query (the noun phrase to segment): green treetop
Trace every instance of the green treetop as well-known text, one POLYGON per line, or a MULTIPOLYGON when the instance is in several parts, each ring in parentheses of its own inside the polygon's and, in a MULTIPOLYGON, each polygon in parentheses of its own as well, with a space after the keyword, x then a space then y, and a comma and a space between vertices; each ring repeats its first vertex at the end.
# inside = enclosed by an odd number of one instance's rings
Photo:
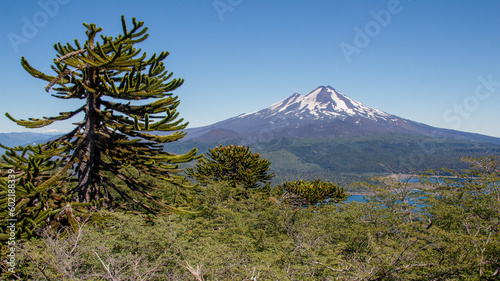
POLYGON ((261 159, 259 153, 252 154, 249 147, 241 146, 223 146, 221 145, 213 149, 209 149, 208 157, 201 158, 195 167, 186 169, 188 175, 202 182, 215 181, 227 181, 233 186, 242 185, 246 188, 255 188, 259 186, 259 183, 265 183, 270 181, 275 175, 269 172, 271 162, 266 159, 261 159))
POLYGON ((297 181, 289 181, 284 183, 276 188, 273 195, 283 196, 284 194, 286 199, 294 208, 306 205, 315 205, 319 203, 333 203, 345 201, 350 195, 350 194, 346 192, 344 188, 330 182, 323 181, 318 179, 313 181, 305 181, 301 180, 297 181))

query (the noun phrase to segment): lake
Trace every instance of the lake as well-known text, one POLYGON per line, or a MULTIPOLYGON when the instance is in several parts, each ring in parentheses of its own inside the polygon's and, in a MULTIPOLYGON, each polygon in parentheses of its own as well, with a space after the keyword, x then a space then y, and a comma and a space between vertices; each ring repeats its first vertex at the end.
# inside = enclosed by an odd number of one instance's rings
POLYGON ((350 198, 349 196, 345 202, 354 202, 352 201, 359 202, 365 202, 367 201, 363 198, 367 195, 351 195, 350 198))

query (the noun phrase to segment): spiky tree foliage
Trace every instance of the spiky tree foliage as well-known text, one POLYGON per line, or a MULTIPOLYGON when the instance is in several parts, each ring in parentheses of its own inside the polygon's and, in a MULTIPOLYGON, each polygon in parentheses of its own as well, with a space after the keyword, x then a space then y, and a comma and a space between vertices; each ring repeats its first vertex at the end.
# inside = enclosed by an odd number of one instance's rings
POLYGON ((313 205, 329 200, 329 202, 339 202, 344 201, 350 196, 345 190, 345 189, 331 182, 322 181, 318 179, 313 181, 302 181, 304 180, 286 182, 282 185, 276 188, 279 192, 288 193, 289 195, 288 200, 291 205, 295 207, 299 207, 303 205, 313 205))
POLYGON ((33 231, 40 225, 44 224, 49 217, 55 217, 64 210, 66 201, 66 194, 62 194, 60 188, 37 189, 38 184, 50 178, 50 167, 56 167, 60 160, 42 156, 40 146, 35 148, 30 146, 24 147, 9 148, 2 146, 3 148, 8 149, 3 157, 6 163, 0 163, 3 173, 0 179, 0 205, 2 209, 2 213, 7 219, 1 221, 0 224, 1 231, 0 236, 0 241, 6 241, 11 235, 15 238, 18 237, 27 238, 34 235, 33 231), (13 165, 17 169, 12 169, 13 165), (12 225, 16 227, 8 227, 12 225))
MULTIPOLYGON (((19 173, 19 186, 42 197, 51 189, 53 199, 63 186, 68 188, 59 199, 94 204, 102 199, 105 206, 113 206, 117 198, 124 200, 133 208, 140 206, 153 213, 173 208, 155 196, 152 191, 163 186, 153 186, 141 180, 136 173, 129 173, 125 168, 133 169, 140 175, 147 174, 161 181, 175 181, 179 163, 190 161, 196 157, 196 148, 181 156, 163 151, 161 144, 178 140, 185 135, 182 131, 188 124, 177 117, 178 97, 170 93, 183 83, 183 79, 171 79, 173 73, 166 71, 163 60, 170 54, 165 51, 147 58, 147 54, 134 46, 148 38, 147 28, 132 18, 133 25, 130 29, 122 15, 123 34, 113 38, 101 35, 99 41, 97 35, 102 29, 93 24, 85 24, 87 39, 83 45, 77 40, 72 44, 54 44, 57 56, 52 67, 54 76, 37 71, 23 56, 21 63, 25 70, 34 77, 47 81, 46 91, 56 91, 51 95, 60 99, 76 99, 82 101, 82 106, 72 111, 64 112, 55 117, 44 117, 40 119, 19 120, 6 113, 7 117, 25 128, 40 128, 58 121, 67 120, 82 112, 84 117, 72 131, 55 140, 35 148, 21 149, 12 149, 5 158, 8 163, 7 167, 19 173), (154 131, 165 131, 173 133, 158 136, 154 131), (38 178, 29 175, 36 170, 39 174, 38 178), (15 156, 16 151, 23 156, 15 156)), ((44 201, 40 199, 30 204, 40 206, 44 201)), ((51 210, 57 207, 46 207, 51 210)))
POLYGON ((213 149, 209 149, 208 157, 201 157, 195 167, 186 169, 188 176, 195 178, 201 182, 216 181, 227 181, 233 186, 242 185, 247 188, 254 188, 258 187, 260 183, 265 183, 270 181, 274 177, 274 173, 269 173, 270 166, 271 162, 266 159, 261 159, 259 153, 252 154, 249 147, 241 146, 223 146, 221 145, 213 149))

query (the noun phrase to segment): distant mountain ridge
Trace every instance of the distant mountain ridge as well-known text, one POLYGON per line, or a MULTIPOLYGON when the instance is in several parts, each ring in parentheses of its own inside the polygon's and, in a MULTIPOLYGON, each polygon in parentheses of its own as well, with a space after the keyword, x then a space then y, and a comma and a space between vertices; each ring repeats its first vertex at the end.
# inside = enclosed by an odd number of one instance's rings
MULTIPOLYGON (((32 144, 44 143, 54 138, 60 134, 58 133, 44 133, 22 132, 13 132, 11 133, 0 133, 0 144, 8 147, 23 146, 27 145, 32 144)), ((2 153, 6 150, 0 147, 0 153, 2 153)))

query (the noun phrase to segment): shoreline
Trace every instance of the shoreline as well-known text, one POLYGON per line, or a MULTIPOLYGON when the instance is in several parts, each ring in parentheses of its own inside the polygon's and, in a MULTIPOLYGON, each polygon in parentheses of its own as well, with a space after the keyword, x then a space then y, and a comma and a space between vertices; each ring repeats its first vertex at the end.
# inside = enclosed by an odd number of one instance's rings
MULTIPOLYGON (((412 174, 390 174, 390 175, 382 177, 379 178, 382 179, 398 180, 397 181, 410 179, 419 177, 422 175, 412 174)), ((361 196, 359 195, 368 196, 374 195, 377 193, 369 190, 365 191, 355 191, 351 192, 347 190, 347 192, 348 192, 352 195, 361 196)), ((432 187, 428 186, 424 186, 420 183, 407 183, 409 184, 417 186, 424 189, 432 189, 432 187)))

